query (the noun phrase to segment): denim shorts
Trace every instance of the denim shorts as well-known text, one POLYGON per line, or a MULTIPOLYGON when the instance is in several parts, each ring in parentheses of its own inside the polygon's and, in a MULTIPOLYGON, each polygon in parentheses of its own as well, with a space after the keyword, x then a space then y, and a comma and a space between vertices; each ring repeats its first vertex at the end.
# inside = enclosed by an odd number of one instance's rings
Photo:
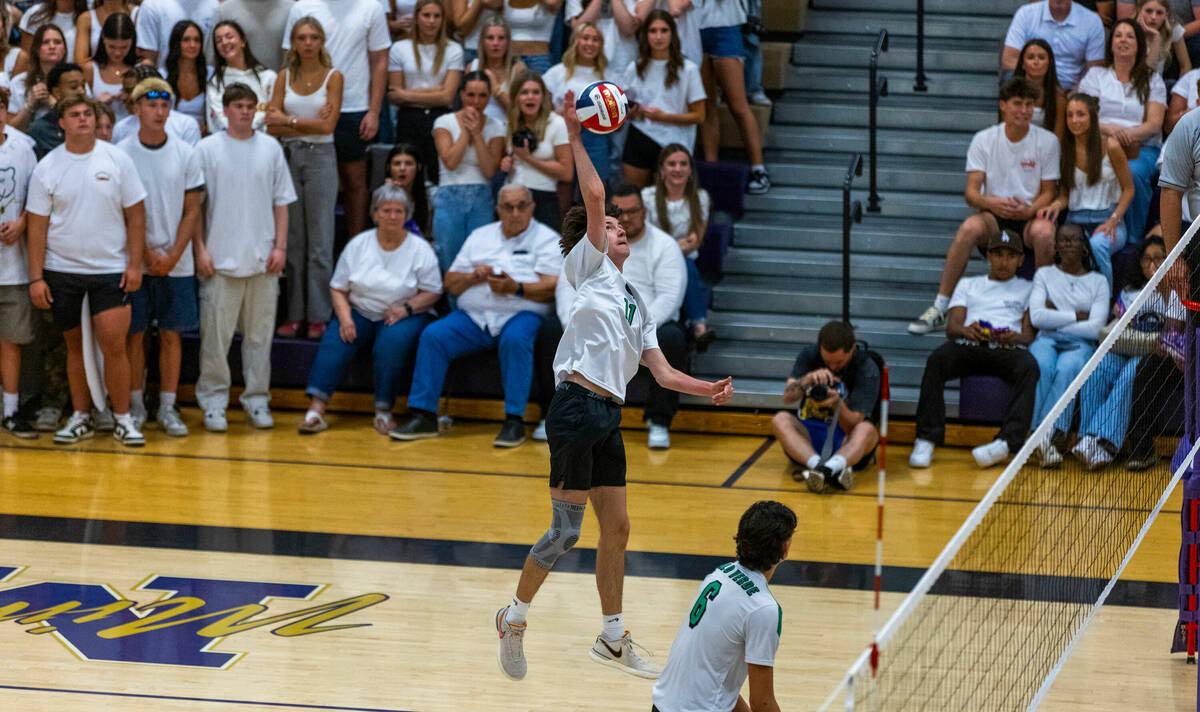
POLYGON ((701 29, 701 41, 704 54, 722 58, 735 58, 739 60, 744 60, 745 52, 743 44, 743 38, 740 26, 726 26, 701 29))
POLYGON ((132 295, 131 304, 132 308, 129 334, 143 333, 151 322, 156 322, 160 330, 176 332, 192 331, 198 328, 198 311, 197 282, 195 276, 175 277, 146 275, 143 279, 142 288, 132 295))

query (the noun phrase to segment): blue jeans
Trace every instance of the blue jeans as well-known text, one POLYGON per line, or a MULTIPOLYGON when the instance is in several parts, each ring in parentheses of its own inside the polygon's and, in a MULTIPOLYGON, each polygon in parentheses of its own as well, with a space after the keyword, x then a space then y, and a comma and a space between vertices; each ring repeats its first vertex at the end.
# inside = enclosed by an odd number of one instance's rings
POLYGON ((543 76, 552 66, 551 58, 550 54, 540 54, 538 55, 523 55, 518 57, 526 66, 529 70, 543 76))
MULTIPOLYGON (((747 97, 761 91, 762 59, 760 44, 760 39, 757 35, 750 33, 743 33, 744 58, 744 80, 747 97)), ((762 13, 762 0, 750 0, 746 3, 748 16, 761 17, 762 13)))
POLYGON ((340 323, 336 315, 331 319, 321 341, 309 378, 306 394, 327 403, 342 380, 349 365, 362 348, 371 348, 373 357, 375 409, 382 411, 392 409, 397 392, 398 382, 412 362, 420 334, 434 318, 430 313, 415 314, 388 326, 383 320, 372 321, 352 307, 351 314, 356 332, 354 341, 347 344, 340 336, 340 323))
MULTIPOLYGON (((1052 332, 1040 334, 1029 348, 1037 363, 1040 371, 1036 390, 1034 416, 1032 427, 1036 428, 1065 391, 1071 382, 1079 373, 1096 348, 1095 342, 1076 337, 1052 332)), ((1073 408, 1073 403, 1064 410, 1055 423, 1055 429, 1065 432, 1069 429, 1073 408)))
POLYGON ((689 325, 706 322, 708 308, 709 288, 702 280, 695 260, 685 258, 686 270, 686 285, 684 299, 682 307, 684 319, 689 325))
POLYGON ((1140 245, 1144 234, 1153 196, 1154 178, 1157 173, 1156 163, 1162 147, 1142 146, 1138 157, 1128 163, 1134 181, 1135 193, 1124 220, 1128 234, 1128 239, 1131 244, 1140 245))
POLYGON ((522 311, 511 317, 503 326, 498 336, 491 335, 478 327, 465 312, 458 310, 433 324, 421 334, 412 387, 408 402, 409 407, 436 413, 446 373, 452 360, 461 356, 486 350, 498 349, 505 397, 505 414, 520 416, 525 412, 531 387, 533 372, 533 354, 535 338, 543 320, 542 315, 529 311, 522 311))
POLYGON ((608 134, 610 151, 609 154, 609 175, 620 180, 624 177, 622 168, 624 148, 630 124, 627 120, 616 132, 608 134))
POLYGON ((1089 435, 1106 440, 1120 450, 1123 444, 1129 419, 1133 383, 1140 358, 1121 355, 1110 351, 1102 359, 1081 389, 1081 435, 1089 435))
POLYGON ((491 186, 486 184, 470 185, 451 185, 439 187, 434 198, 433 230, 435 251, 437 255, 440 269, 443 273, 447 271, 470 233, 474 230, 493 221, 493 204, 491 186))
POLYGON ((466 67, 476 59, 478 58, 478 48, 471 48, 463 47, 463 66, 466 67))
POLYGON ((1090 246, 1100 271, 1105 277, 1111 292, 1113 276, 1112 271, 1112 255, 1120 251, 1127 243, 1129 234, 1124 221, 1118 224, 1115 235, 1108 235, 1095 232, 1096 228, 1108 220, 1116 206, 1112 208, 1099 210, 1074 210, 1069 212, 1066 219, 1068 223, 1073 223, 1081 226, 1088 237, 1090 246))
POLYGON ((610 156, 611 134, 597 134, 586 130, 581 132, 582 143, 601 180, 607 182, 610 175, 610 156))

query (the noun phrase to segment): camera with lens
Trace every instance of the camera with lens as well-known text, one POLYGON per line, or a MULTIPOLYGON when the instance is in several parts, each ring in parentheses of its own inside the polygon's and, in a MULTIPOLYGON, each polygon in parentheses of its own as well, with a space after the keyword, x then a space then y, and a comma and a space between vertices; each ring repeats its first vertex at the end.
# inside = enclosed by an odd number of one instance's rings
POLYGON ((827 385, 818 383, 812 386, 807 390, 806 394, 809 399, 819 402, 826 400, 830 394, 830 390, 827 385))
POLYGON ((514 148, 524 147, 532 153, 537 150, 538 142, 537 136, 529 128, 523 128, 514 132, 511 139, 514 148))
POLYGON ((751 15, 747 17, 747 21, 741 26, 742 35, 763 37, 767 34, 767 30, 760 17, 751 15))

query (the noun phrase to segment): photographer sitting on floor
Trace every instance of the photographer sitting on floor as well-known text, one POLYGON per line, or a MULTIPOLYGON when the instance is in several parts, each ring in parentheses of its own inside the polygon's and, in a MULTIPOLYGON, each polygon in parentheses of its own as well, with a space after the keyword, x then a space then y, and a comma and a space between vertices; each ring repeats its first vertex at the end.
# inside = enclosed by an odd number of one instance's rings
POLYGON ((854 469, 860 469, 869 461, 879 437, 878 430, 869 419, 880 397, 881 378, 878 366, 865 351, 857 348, 853 329, 843 322, 829 322, 819 331, 817 345, 806 347, 797 358, 783 395, 784 404, 799 403, 798 412, 781 411, 773 418, 773 431, 788 457, 803 468, 793 475, 797 480, 804 479, 809 490, 819 494, 829 485, 842 489, 851 489, 854 481, 854 469))

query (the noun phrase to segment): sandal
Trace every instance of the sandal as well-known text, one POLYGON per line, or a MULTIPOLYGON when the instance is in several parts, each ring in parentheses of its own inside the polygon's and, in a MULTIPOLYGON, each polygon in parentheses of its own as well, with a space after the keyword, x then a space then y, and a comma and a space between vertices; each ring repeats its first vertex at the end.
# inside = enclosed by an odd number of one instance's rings
POLYGON ((299 425, 298 432, 302 435, 310 435, 319 433, 328 429, 328 424, 322 416, 317 415, 307 419, 299 425))

